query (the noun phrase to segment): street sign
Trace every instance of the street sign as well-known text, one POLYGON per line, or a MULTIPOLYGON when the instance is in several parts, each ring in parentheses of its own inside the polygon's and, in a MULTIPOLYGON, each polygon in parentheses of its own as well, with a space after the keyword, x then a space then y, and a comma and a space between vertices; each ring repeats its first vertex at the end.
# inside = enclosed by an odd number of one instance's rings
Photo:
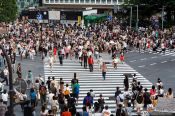
POLYGON ((43 15, 39 12, 38 11, 37 17, 36 17, 39 22, 41 22, 43 19, 43 15))

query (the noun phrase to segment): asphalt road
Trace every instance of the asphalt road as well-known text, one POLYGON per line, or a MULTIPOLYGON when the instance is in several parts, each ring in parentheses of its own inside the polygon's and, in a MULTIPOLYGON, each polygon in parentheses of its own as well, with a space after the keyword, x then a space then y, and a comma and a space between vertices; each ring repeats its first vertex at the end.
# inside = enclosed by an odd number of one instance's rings
POLYGON ((143 76, 149 80, 154 84, 156 84, 157 80, 157 78, 160 78, 162 81, 164 85, 165 90, 169 89, 167 88, 172 88, 175 93, 175 85, 174 87, 175 79, 175 56, 171 55, 161 54, 145 53, 131 52, 130 52, 126 54, 125 59, 126 63, 130 65, 132 67, 137 71, 143 75, 143 76))
MULTIPOLYGON (((144 53, 132 52, 127 52, 129 53, 125 54, 125 62, 131 66, 133 68, 140 73, 154 84, 158 81, 157 80, 158 77, 163 81, 165 90, 166 90, 170 87, 173 88, 173 89, 175 93, 175 88, 174 84, 175 80, 175 56, 169 55, 164 56, 161 54, 144 53)), ((33 61, 32 61, 28 59, 24 59, 22 62, 18 59, 18 62, 21 62, 22 65, 23 75, 24 78, 27 74, 27 71, 30 70, 33 72, 34 77, 38 77, 39 74, 43 75, 44 73, 42 60, 41 62, 40 57, 38 57, 33 61)), ((23 116, 23 111, 22 113, 21 109, 19 105, 14 108, 16 116, 23 116)), ((40 104, 36 109, 37 113, 38 116, 39 114, 40 108, 40 104)))

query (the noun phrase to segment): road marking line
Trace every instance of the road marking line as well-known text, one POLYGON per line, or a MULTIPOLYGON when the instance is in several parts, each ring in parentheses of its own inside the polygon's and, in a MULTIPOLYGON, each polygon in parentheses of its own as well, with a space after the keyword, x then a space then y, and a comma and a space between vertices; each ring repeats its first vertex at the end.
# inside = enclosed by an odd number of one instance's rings
POLYGON ((170 60, 173 61, 175 61, 175 59, 170 60))
POLYGON ((139 59, 142 60, 146 60, 148 58, 142 58, 144 59, 139 59))
POLYGON ((162 61, 164 62, 160 62, 162 63, 166 63, 168 61, 162 61))
POLYGON ((156 63, 151 63, 153 64, 149 64, 152 66, 158 64, 156 63))
POLYGON ((152 59, 157 58, 157 56, 153 56, 155 57, 151 57, 152 59))
POLYGON ((139 66, 137 67, 141 67, 141 68, 146 66, 144 65, 139 66))
POLYGON ((129 61, 131 62, 135 62, 137 60, 132 60, 134 61, 129 61))

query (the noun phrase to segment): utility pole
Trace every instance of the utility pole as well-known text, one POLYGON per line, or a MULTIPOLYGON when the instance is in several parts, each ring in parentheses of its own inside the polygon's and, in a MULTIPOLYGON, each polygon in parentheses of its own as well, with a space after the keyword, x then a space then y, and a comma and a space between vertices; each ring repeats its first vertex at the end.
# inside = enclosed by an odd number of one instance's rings
POLYGON ((162 31, 164 28, 164 6, 162 6, 162 31))
POLYGON ((132 7, 131 5, 130 12, 130 29, 132 26, 132 7))
POLYGON ((13 111, 14 103, 14 98, 12 97, 14 97, 13 82, 12 67, 11 68, 12 64, 11 66, 11 61, 8 55, 7 54, 7 53, 4 48, 1 44, 0 42, 0 49, 2 50, 3 54, 5 57, 7 63, 9 74, 9 88, 10 102, 10 109, 9 109, 11 113, 10 116, 14 116, 14 109, 13 111))
POLYGON ((137 14, 136 25, 136 29, 138 32, 138 21, 139 23, 138 14, 138 5, 136 5, 137 9, 137 14))

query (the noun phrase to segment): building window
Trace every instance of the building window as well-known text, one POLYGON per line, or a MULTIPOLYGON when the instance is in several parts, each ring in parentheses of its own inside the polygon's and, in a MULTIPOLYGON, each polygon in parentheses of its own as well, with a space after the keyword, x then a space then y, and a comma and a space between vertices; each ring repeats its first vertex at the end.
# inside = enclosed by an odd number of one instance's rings
POLYGON ((99 4, 100 2, 100 0, 96 0, 96 3, 99 4))
POLYGON ((106 0, 101 0, 104 5, 106 2, 106 0))
POLYGON ((86 3, 89 3, 91 1, 89 0, 85 0, 86 3))
POLYGON ((70 0, 70 3, 74 3, 74 0, 70 0))
POLYGON ((107 4, 111 4, 111 0, 107 0, 107 4))
POLYGON ((75 3, 79 3, 79 0, 75 0, 75 3))
POLYGON ((80 3, 84 3, 84 0, 80 0, 80 3))
POLYGON ((117 4, 117 0, 113 0, 113 4, 117 4))
POLYGON ((95 3, 95 0, 91 0, 91 3, 95 3))
POLYGON ((49 0, 45 0, 46 3, 49 3, 49 0))

